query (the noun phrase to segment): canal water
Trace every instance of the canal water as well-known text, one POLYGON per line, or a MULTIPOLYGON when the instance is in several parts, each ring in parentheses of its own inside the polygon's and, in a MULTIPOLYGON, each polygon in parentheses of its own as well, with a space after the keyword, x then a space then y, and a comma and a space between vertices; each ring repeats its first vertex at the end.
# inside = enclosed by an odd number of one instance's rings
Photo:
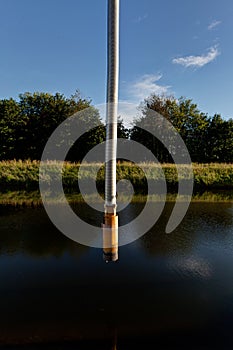
MULTIPOLYGON (((52 225, 43 208, 29 208, 6 206, 0 206, 0 349, 38 349, 115 349, 136 349, 140 348, 167 349, 233 349, 233 203, 192 202, 184 220, 172 234, 165 234, 165 227, 174 204, 168 202, 160 219, 150 231, 134 243, 119 248, 119 262, 106 264, 103 260, 102 250, 79 245, 65 237, 52 225)), ((120 221, 129 220, 129 213, 137 215, 144 205, 133 203, 121 213, 120 221)), ((80 216, 88 220, 89 210, 82 204, 77 204, 72 207, 80 216)), ((96 224, 101 224, 103 214, 97 213, 95 218, 96 224)))

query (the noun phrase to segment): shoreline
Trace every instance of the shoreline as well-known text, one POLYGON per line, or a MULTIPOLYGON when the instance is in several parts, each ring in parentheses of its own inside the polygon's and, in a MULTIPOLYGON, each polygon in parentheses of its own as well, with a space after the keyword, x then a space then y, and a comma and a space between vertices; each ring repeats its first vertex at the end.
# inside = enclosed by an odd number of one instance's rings
MULTIPOLYGON (((41 196, 39 191, 34 191, 30 192, 24 191, 15 191, 11 192, 0 192, 0 206, 27 207, 33 207, 38 208, 43 206, 41 196)), ((165 195, 156 195, 148 196, 140 194, 137 194, 132 197, 122 196, 118 199, 118 204, 123 203, 145 203, 146 201, 153 202, 159 202, 164 201, 165 196, 165 203, 185 202, 190 198, 184 195, 179 196, 175 193, 168 193, 165 195)), ((221 191, 206 191, 202 193, 193 193, 191 200, 192 203, 204 202, 215 203, 233 203, 233 191, 227 191, 223 190, 221 191)), ((80 193, 73 193, 71 194, 66 194, 66 199, 70 205, 74 204, 85 203, 85 200, 80 193)), ((48 203, 52 205, 62 205, 64 202, 59 195, 56 197, 49 198, 49 193, 48 196, 48 203)), ((100 198, 95 195, 88 195, 87 198, 89 203, 101 203, 100 198)))

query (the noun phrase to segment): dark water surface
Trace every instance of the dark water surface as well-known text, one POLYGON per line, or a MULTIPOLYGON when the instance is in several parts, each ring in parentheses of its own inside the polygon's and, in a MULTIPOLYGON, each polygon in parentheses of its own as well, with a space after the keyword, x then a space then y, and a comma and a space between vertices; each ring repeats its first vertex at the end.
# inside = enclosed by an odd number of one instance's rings
MULTIPOLYGON (((107 264, 103 262, 101 249, 88 248, 74 243, 57 231, 50 222, 43 208, 15 208, 7 206, 0 206, 0 348, 5 349, 7 344, 11 345, 9 349, 19 348, 36 349, 114 349, 113 342, 117 343, 117 349, 172 349, 176 348, 189 349, 233 349, 233 203, 222 203, 196 202, 191 204, 187 216, 176 231, 166 236, 164 232, 173 204, 168 203, 163 215, 151 231, 134 243, 119 249, 119 259, 117 263, 107 264)), ((76 205, 75 209, 84 217, 88 215, 88 210, 82 205, 76 205)), ((141 205, 133 203, 129 209, 130 213, 139 211, 141 205)), ((128 213, 126 209, 120 218, 121 222, 128 220, 128 213)), ((98 214, 96 220, 99 224, 102 219, 98 214)))

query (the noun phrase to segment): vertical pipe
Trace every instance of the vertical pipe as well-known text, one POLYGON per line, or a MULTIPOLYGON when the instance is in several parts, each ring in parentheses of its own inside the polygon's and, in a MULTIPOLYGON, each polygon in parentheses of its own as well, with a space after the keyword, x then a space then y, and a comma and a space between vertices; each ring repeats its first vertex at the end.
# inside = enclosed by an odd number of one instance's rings
POLYGON ((106 125, 106 152, 105 159, 106 163, 105 174, 105 212, 109 214, 116 214, 116 166, 117 144, 117 109, 118 99, 119 77, 119 0, 108 0, 108 54, 107 63, 108 67, 107 76, 107 108, 106 112, 107 116, 106 125))
POLYGON ((118 260, 118 218, 116 214, 116 167, 117 145, 117 113, 118 97, 119 75, 119 0, 108 0, 108 48, 107 50, 108 54, 107 63, 108 67, 107 76, 107 88, 106 129, 106 143, 105 166, 105 214, 103 228, 103 257, 106 262, 118 260))

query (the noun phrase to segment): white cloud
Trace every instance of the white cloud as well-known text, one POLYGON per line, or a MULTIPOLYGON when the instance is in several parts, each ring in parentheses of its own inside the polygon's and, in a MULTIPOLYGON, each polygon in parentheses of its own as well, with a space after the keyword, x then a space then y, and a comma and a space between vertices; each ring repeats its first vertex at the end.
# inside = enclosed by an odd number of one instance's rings
POLYGON ((140 114, 138 110, 138 104, 134 103, 130 103, 125 101, 119 101, 118 110, 118 114, 123 120, 124 125, 129 128, 130 127, 132 126, 132 123, 135 118, 140 115, 140 114))
POLYGON ((147 13, 142 16, 140 16, 132 21, 135 23, 140 23, 148 18, 148 14, 147 13))
POLYGON ((177 58, 175 58, 171 61, 175 64, 179 64, 182 65, 186 67, 202 67, 211 62, 219 55, 220 55, 220 52, 216 46, 210 48, 207 54, 205 54, 198 56, 189 56, 177 58))
POLYGON ((148 74, 141 76, 138 80, 132 83, 128 88, 128 92, 130 96, 133 100, 143 100, 143 99, 148 97, 153 93, 160 95, 161 94, 166 94, 168 91, 170 87, 168 86, 164 86, 160 85, 157 83, 162 77, 162 75, 148 74))
POLYGON ((223 22, 216 20, 215 20, 211 22, 208 27, 208 30, 211 30, 215 28, 223 22))
MULTIPOLYGON (((122 117, 124 125, 131 128, 133 120, 141 115, 140 111, 138 109, 139 104, 146 98, 149 97, 153 93, 160 95, 167 93, 170 87, 168 86, 163 86, 158 84, 158 81, 162 78, 161 74, 147 74, 140 77, 135 81, 131 82, 122 81, 124 97, 122 100, 119 100, 118 107, 118 115, 122 117)), ((106 119, 106 104, 97 106, 101 117, 104 122, 106 119)))
MULTIPOLYGON (((124 125, 127 127, 131 127, 132 122, 136 116, 137 117, 139 114, 138 107, 138 103, 134 103, 121 100, 120 100, 118 104, 118 116, 120 116, 123 120, 124 125)), ((101 117, 104 122, 106 121, 106 104, 101 104, 103 105, 98 105, 97 107, 101 117)))

